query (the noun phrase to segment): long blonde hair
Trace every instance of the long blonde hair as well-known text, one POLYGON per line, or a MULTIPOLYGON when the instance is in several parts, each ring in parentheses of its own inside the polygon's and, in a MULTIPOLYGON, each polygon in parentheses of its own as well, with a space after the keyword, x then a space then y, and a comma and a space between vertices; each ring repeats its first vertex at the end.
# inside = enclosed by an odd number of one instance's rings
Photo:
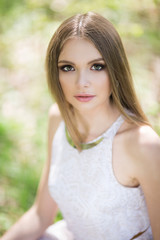
POLYGON ((89 12, 85 14, 78 14, 66 20, 62 23, 54 34, 50 41, 47 51, 46 60, 46 68, 48 83, 49 87, 54 98, 58 105, 68 130, 75 145, 80 150, 80 144, 83 139, 76 126, 76 123, 74 117, 74 112, 73 108, 66 100, 61 87, 59 79, 58 66, 58 59, 61 51, 66 41, 74 37, 78 37, 86 39, 92 42, 98 50, 102 56, 105 62, 111 85, 112 91, 110 101, 114 102, 117 107, 121 113, 125 116, 127 120, 138 125, 143 124, 150 125, 147 118, 144 113, 140 105, 135 92, 132 78, 129 65, 121 39, 118 33, 114 27, 107 19, 100 15, 92 12, 89 12), (133 113, 128 115, 128 112, 133 113))

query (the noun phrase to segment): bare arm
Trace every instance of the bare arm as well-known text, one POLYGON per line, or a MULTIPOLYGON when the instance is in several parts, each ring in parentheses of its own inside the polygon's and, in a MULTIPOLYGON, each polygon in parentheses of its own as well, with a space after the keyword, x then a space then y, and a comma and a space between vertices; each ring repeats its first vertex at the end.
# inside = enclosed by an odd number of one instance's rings
POLYGON ((56 106, 54 105, 50 110, 49 116, 48 139, 48 158, 42 174, 38 190, 36 199, 34 204, 11 228, 2 238, 0 238, 2 240, 34 240, 41 236, 47 227, 51 224, 53 220, 56 215, 58 207, 52 197, 50 196, 48 188, 48 176, 50 167, 51 155, 51 150, 52 140, 61 119, 60 114, 59 114, 56 106))
POLYGON ((136 164, 136 177, 138 180, 142 188, 144 193, 149 215, 152 230, 153 234, 154 240, 159 240, 160 238, 160 140, 159 138, 154 131, 150 128, 145 126, 141 128, 137 140, 132 143, 132 146, 134 146, 134 153, 133 153, 136 164))

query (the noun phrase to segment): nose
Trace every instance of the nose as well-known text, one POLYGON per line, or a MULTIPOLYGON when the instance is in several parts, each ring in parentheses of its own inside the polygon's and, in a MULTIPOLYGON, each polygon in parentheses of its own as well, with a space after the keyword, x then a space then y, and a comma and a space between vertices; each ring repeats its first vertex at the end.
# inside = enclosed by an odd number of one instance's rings
POLYGON ((87 72, 88 71, 79 71, 77 74, 77 81, 76 82, 79 87, 89 87, 90 83, 89 76, 87 72))

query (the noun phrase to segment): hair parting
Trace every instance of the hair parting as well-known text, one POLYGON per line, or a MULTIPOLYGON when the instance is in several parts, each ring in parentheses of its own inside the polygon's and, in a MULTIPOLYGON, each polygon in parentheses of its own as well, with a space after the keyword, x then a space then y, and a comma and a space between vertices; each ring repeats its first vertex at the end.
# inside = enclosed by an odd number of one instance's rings
POLYGON ((102 56, 105 62, 111 84, 112 92, 110 99, 117 107, 121 113, 125 116, 127 120, 138 125, 143 124, 151 125, 150 124, 141 107, 137 97, 135 91, 131 74, 130 69, 123 45, 119 35, 112 24, 104 17, 94 12, 90 12, 83 14, 78 14, 64 21, 59 27, 51 39, 47 50, 46 61, 46 69, 49 89, 58 105, 63 118, 69 133, 76 147, 81 151, 80 143, 82 143, 83 138, 79 132, 78 132, 74 115, 74 109, 66 100, 59 81, 58 64, 59 56, 66 41, 72 38, 83 38, 93 43, 102 56))

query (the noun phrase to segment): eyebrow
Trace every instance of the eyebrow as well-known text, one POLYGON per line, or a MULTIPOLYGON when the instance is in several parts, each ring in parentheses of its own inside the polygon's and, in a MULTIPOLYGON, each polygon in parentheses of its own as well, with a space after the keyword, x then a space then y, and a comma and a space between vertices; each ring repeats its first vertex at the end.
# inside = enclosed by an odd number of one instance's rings
MULTIPOLYGON (((92 60, 87 63, 89 64, 99 61, 104 61, 104 59, 102 58, 99 58, 92 60)), ((57 64, 61 63, 74 64, 73 62, 66 60, 61 60, 57 62, 59 63, 57 64)))

